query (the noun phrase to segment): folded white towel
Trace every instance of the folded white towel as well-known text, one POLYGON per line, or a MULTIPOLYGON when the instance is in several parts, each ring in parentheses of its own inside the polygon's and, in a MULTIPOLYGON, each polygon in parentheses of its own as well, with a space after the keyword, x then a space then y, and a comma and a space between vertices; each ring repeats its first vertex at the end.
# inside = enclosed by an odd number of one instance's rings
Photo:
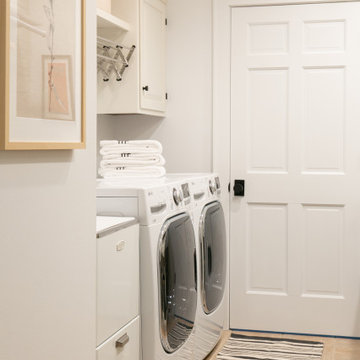
POLYGON ((156 154, 154 153, 161 154, 162 152, 162 147, 161 143, 155 140, 136 140, 126 141, 108 140, 100 141, 100 154, 106 156, 106 155, 128 153, 147 153, 147 154, 151 153, 156 154))
POLYGON ((156 178, 164 176, 166 172, 165 168, 160 166, 134 167, 136 166, 123 166, 125 167, 120 167, 112 169, 105 169, 99 168, 99 175, 106 179, 112 179, 128 177, 133 177, 156 178))
POLYGON ((120 157, 116 155, 112 155, 104 156, 103 159, 100 163, 100 168, 114 168, 124 166, 161 166, 165 165, 165 160, 163 156, 159 154, 124 154, 125 156, 120 157))
POLYGON ((142 160, 147 161, 145 160, 155 159, 159 161, 165 161, 164 157, 160 154, 137 153, 123 153, 121 154, 111 154, 102 156, 102 160, 107 160, 109 161, 114 160, 131 159, 142 160))

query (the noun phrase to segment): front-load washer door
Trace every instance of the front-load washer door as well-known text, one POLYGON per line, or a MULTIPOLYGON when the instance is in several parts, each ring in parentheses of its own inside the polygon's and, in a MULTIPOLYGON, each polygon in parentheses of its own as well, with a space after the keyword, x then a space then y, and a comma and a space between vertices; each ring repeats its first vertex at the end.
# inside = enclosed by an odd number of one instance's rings
POLYGON ((159 245, 159 274, 160 318, 160 334, 162 344, 166 352, 171 353, 178 349, 183 345, 190 335, 192 331, 196 314, 197 303, 196 250, 195 236, 192 222, 189 215, 185 213, 169 219, 165 223, 162 229, 159 245))
POLYGON ((226 233, 224 213, 220 202, 216 201, 206 205, 201 213, 199 233, 201 254, 201 292, 203 308, 206 314, 209 314, 217 308, 222 300, 225 291, 226 271, 226 233))

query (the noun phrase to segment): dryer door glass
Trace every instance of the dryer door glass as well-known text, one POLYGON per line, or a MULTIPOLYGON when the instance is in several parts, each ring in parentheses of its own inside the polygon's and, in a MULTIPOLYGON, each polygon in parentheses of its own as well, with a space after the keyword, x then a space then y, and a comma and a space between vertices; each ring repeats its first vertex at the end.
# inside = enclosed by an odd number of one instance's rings
POLYGON ((201 279, 201 289, 203 309, 208 314, 214 311, 220 303, 223 297, 225 289, 226 271, 226 234, 224 214, 221 204, 218 201, 205 205, 200 220, 200 227, 199 232, 201 252, 201 266, 202 270, 201 279))
POLYGON ((197 301, 196 274, 196 247, 194 231, 192 222, 188 214, 182 214, 168 220, 163 227, 159 244, 159 260, 160 308, 160 333, 162 344, 166 352, 172 353, 183 345, 190 335, 193 329, 196 312, 197 301))

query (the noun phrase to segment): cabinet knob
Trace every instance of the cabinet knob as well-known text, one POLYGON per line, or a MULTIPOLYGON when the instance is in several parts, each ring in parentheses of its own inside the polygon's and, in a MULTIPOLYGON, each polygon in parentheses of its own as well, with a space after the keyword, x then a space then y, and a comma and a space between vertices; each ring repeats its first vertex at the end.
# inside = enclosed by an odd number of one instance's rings
POLYGON ((116 348, 125 346, 129 341, 130 339, 127 333, 125 334, 117 340, 115 344, 116 348))
POLYGON ((149 86, 147 85, 142 88, 144 92, 145 91, 149 91, 149 86))
POLYGON ((122 251, 125 247, 125 241, 123 240, 119 242, 116 246, 116 251, 118 252, 122 251))

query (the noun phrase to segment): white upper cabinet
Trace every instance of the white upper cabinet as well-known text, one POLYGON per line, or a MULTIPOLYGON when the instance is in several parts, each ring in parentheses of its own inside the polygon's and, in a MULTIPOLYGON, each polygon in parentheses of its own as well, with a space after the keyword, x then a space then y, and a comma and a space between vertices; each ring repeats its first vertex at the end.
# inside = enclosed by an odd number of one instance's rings
POLYGON ((129 27, 127 32, 116 31, 115 29, 111 32, 105 31, 98 23, 98 33, 112 41, 117 44, 125 47, 123 52, 125 57, 132 46, 136 47, 132 57, 129 61, 129 65, 124 72, 121 81, 117 81, 115 71, 111 72, 109 80, 104 82, 104 73, 98 70, 98 114, 144 114, 156 116, 165 116, 166 104, 166 0, 113 0, 111 6, 111 15, 120 19, 122 23, 127 23, 129 27))

